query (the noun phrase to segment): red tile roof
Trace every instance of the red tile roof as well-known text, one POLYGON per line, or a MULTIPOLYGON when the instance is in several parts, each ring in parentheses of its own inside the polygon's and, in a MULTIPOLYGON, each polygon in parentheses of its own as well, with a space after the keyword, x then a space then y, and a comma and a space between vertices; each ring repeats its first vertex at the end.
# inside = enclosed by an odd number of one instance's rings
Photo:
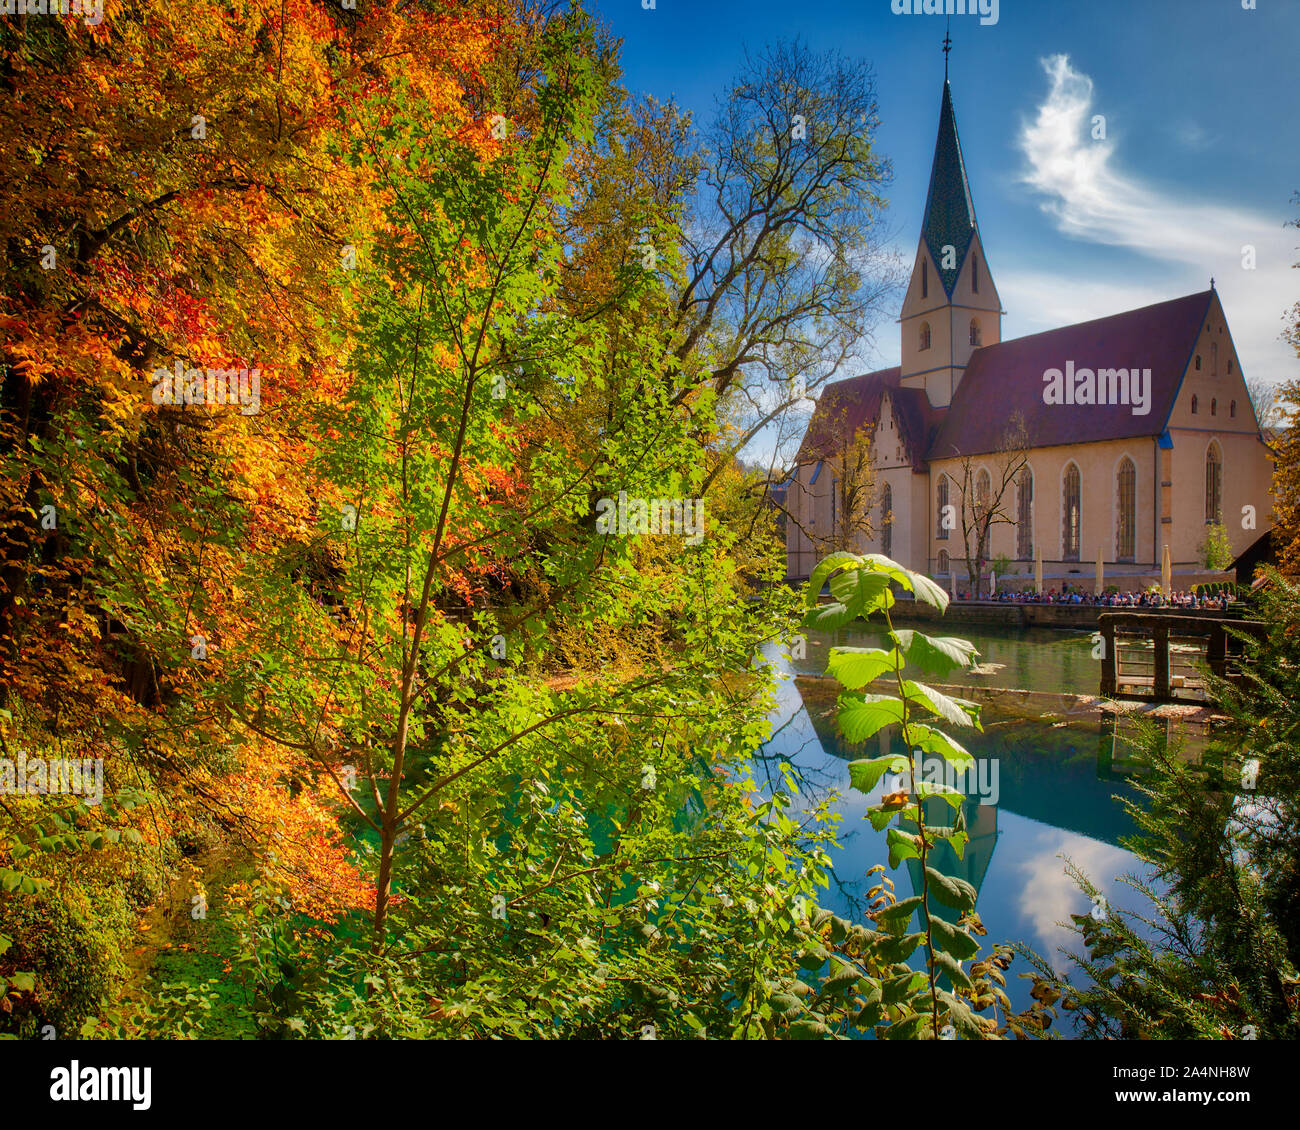
POLYGON ((981 348, 974 352, 927 457, 932 460, 997 451, 1013 410, 1022 412, 1031 446, 1038 448, 1162 434, 1215 292, 1211 290, 1131 311, 981 348), (1151 369, 1150 412, 1136 416, 1129 405, 1075 405, 1043 403, 1044 373, 1050 369, 1065 369, 1068 360, 1079 367, 1151 369))

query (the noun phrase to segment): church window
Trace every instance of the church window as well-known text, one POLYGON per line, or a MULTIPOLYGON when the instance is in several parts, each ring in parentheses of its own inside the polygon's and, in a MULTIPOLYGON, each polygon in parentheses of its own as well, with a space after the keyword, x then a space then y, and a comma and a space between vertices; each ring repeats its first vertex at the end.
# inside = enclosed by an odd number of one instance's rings
POLYGON ((1232 400, 1230 403, 1230 418, 1235 418, 1236 412, 1236 401, 1232 400))
POLYGON ((988 516, 991 506, 991 477, 987 469, 982 469, 977 473, 975 495, 975 512, 977 527, 982 530, 980 548, 980 558, 987 560, 989 556, 989 534, 991 526, 988 516))
POLYGON ((978 256, 973 254, 971 255, 972 268, 972 288, 974 293, 979 293, 979 269, 978 256))
POLYGON ((1032 523, 1033 477, 1031 469, 1027 465, 1022 467, 1017 477, 1017 518, 1016 527, 1017 549, 1017 560, 1029 561, 1033 556, 1033 530, 1032 523))
POLYGON ((980 327, 978 319, 972 319, 970 323, 969 332, 969 345, 976 347, 981 346, 981 338, 980 327))
POLYGON ((936 508, 937 524, 936 539, 941 540, 948 540, 949 532, 944 520, 949 504, 949 480, 946 475, 940 474, 936 490, 936 508))
POLYGON ((1195 357, 1195 370, 1199 372, 1202 370, 1202 360, 1201 355, 1197 354, 1195 357))
POLYGON ((887 558, 892 552, 892 490, 890 484, 886 483, 883 488, 881 510, 882 532, 881 536, 882 552, 887 558))
POLYGON ((1191 414, 1196 415, 1198 411, 1198 398, 1194 394, 1191 399, 1191 414))
POLYGON ((1217 343, 1211 343, 1210 352, 1210 369, 1211 375, 1217 377, 1218 373, 1218 348, 1217 343))
POLYGON ((1081 480, 1079 467, 1071 461, 1066 467, 1063 478, 1063 526, 1062 539, 1063 559, 1067 561, 1078 561, 1080 557, 1081 533, 1081 480))
POLYGON ((1206 458, 1206 493, 1205 520, 1206 524, 1215 524, 1221 522, 1222 510, 1222 455, 1216 440, 1210 444, 1206 458))
POLYGON ((1126 456, 1120 463, 1117 478, 1118 499, 1117 546, 1117 560, 1123 562, 1131 562, 1135 560, 1136 543, 1136 469, 1132 460, 1126 456))
POLYGON ((1231 357, 1230 357, 1227 362, 1226 370, 1228 375, 1231 375, 1233 371, 1233 361, 1231 357))
POLYGON ((1212 398, 1210 406, 1210 416, 1217 416, 1217 398, 1212 398))
POLYGON ((922 292, 921 297, 924 299, 928 298, 928 261, 923 252, 921 266, 921 288, 922 292))
POLYGON ((923 322, 920 327, 919 342, 919 351, 925 351, 931 348, 931 328, 929 322, 923 322))
POLYGON ((941 549, 938 554, 937 563, 937 572, 940 574, 948 574, 951 570, 951 561, 949 552, 945 549, 941 549))

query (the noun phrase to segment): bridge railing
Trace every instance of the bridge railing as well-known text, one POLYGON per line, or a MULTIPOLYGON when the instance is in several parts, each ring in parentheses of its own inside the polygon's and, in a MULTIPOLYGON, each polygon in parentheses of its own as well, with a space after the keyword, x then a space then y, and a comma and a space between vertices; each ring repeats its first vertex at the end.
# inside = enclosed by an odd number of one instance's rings
POLYGON ((1232 628, 1258 638, 1267 630, 1263 622, 1228 618, 1175 616, 1131 613, 1101 613, 1098 628, 1103 640, 1101 695, 1108 698, 1170 702, 1178 701, 1207 702, 1204 670, 1230 680, 1236 677, 1243 649, 1242 641, 1228 631, 1232 628))

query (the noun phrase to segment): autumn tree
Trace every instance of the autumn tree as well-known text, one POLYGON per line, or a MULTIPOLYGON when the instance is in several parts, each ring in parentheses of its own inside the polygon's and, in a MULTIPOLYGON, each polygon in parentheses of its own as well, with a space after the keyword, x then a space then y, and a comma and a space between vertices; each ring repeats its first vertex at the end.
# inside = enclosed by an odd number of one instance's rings
POLYGON ((963 553, 972 583, 972 597, 978 600, 982 593, 984 567, 989 562, 992 531, 996 526, 1016 523, 1017 492, 1022 486, 1022 475, 1028 464, 1028 436, 1022 413, 1015 411, 1002 432, 993 451, 976 455, 958 453, 959 511, 963 553))

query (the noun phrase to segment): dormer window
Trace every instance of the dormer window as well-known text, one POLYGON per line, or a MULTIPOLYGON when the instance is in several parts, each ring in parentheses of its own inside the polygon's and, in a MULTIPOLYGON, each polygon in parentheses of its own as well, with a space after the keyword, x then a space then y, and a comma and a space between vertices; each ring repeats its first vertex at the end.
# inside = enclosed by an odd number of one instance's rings
POLYGON ((919 350, 924 351, 929 350, 931 346, 931 328, 929 322, 922 322, 919 334, 919 350))

